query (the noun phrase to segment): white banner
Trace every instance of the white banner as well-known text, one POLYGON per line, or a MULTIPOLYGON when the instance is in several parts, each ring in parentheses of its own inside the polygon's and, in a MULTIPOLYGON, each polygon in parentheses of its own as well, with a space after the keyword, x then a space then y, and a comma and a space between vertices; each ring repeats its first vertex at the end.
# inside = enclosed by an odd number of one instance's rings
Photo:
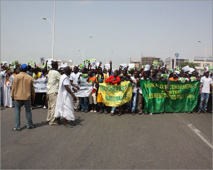
POLYGON ((91 83, 83 83, 79 84, 75 84, 75 85, 80 87, 80 89, 76 91, 78 92, 76 93, 72 90, 73 91, 75 96, 78 97, 89 97, 89 96, 91 93, 94 87, 93 87, 91 83))
POLYGON ((135 69, 135 64, 134 63, 130 63, 129 66, 128 71, 133 70, 131 69, 135 69))
POLYGON ((67 63, 61 63, 61 68, 63 68, 67 67, 67 63))
POLYGON ((110 68, 110 64, 105 64, 105 67, 108 71, 110 68))
POLYGON ((125 62, 124 64, 120 64, 120 65, 122 68, 123 69, 127 67, 127 64, 125 62))
POLYGON ((46 93, 47 91, 47 78, 38 78, 36 81, 35 78, 33 83, 35 91, 37 93, 46 93))

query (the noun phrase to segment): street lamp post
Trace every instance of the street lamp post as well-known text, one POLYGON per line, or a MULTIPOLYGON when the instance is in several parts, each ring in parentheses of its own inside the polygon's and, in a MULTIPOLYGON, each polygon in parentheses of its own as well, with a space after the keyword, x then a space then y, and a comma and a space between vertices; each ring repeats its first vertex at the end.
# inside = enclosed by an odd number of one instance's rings
POLYGON ((54 1, 54 7, 53 18, 53 22, 51 22, 51 20, 47 18, 43 17, 42 18, 42 19, 47 21, 50 22, 50 23, 52 27, 52 59, 54 59, 54 53, 55 39, 55 0, 54 1))
MULTIPOLYGON (((84 42, 82 54, 83 56, 83 63, 85 59, 85 48, 87 37, 84 42)), ((89 39, 94 37, 90 36, 89 39)))
MULTIPOLYGON (((204 43, 205 48, 204 46, 204 68, 206 65, 206 58, 207 60, 206 53, 206 47, 204 43)), ((203 43, 200 41, 198 41, 198 43, 203 43)))
MULTIPOLYGON (((79 53, 83 50, 78 49, 77 50, 79 53)), ((78 57, 81 57, 81 53, 80 56, 78 57)))

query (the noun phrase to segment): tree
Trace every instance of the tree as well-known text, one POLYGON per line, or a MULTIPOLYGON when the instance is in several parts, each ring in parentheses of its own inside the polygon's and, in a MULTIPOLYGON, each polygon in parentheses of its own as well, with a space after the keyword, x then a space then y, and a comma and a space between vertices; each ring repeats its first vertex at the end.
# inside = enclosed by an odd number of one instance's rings
POLYGON ((181 70, 182 68, 188 65, 190 68, 194 68, 194 70, 196 66, 199 66, 195 63, 189 62, 181 62, 180 65, 181 70))

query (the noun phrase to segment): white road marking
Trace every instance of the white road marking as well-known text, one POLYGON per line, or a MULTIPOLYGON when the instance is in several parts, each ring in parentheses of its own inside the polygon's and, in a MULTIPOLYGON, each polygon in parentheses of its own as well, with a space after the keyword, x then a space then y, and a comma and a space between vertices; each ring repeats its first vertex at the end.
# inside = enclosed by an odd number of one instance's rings
POLYGON ((213 146, 211 142, 208 142, 211 140, 207 140, 204 136, 203 134, 202 136, 202 132, 187 121, 180 117, 179 115, 175 114, 178 118, 182 119, 183 122, 193 131, 200 137, 203 141, 204 142, 212 149, 213 149, 213 146))
POLYGON ((212 142, 211 144, 207 139, 204 138, 206 137, 203 137, 202 133, 196 128, 191 124, 186 125, 197 134, 212 150, 213 148, 212 142))

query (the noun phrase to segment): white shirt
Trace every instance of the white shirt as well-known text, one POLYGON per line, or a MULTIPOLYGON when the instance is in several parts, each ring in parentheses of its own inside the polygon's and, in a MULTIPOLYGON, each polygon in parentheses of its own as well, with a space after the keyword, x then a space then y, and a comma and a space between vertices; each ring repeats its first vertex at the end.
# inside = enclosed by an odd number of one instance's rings
POLYGON ((210 78, 206 78, 206 76, 203 76, 200 81, 202 84, 203 85, 201 93, 210 93, 210 85, 213 84, 213 80, 210 78))
POLYGON ((58 93, 59 85, 59 83, 61 75, 58 71, 54 70, 50 70, 48 74, 48 78, 47 89, 47 94, 58 93))
POLYGON ((132 93, 137 93, 138 88, 137 85, 137 79, 134 78, 134 76, 132 77, 131 78, 133 82, 133 86, 132 93))
POLYGON ((80 74, 83 74, 79 72, 75 74, 74 71, 72 74, 71 72, 70 79, 71 80, 72 80, 74 84, 78 84, 78 79, 80 74))
POLYGON ((80 83, 84 84, 87 83, 87 79, 89 78, 83 78, 81 75, 80 79, 80 83))

